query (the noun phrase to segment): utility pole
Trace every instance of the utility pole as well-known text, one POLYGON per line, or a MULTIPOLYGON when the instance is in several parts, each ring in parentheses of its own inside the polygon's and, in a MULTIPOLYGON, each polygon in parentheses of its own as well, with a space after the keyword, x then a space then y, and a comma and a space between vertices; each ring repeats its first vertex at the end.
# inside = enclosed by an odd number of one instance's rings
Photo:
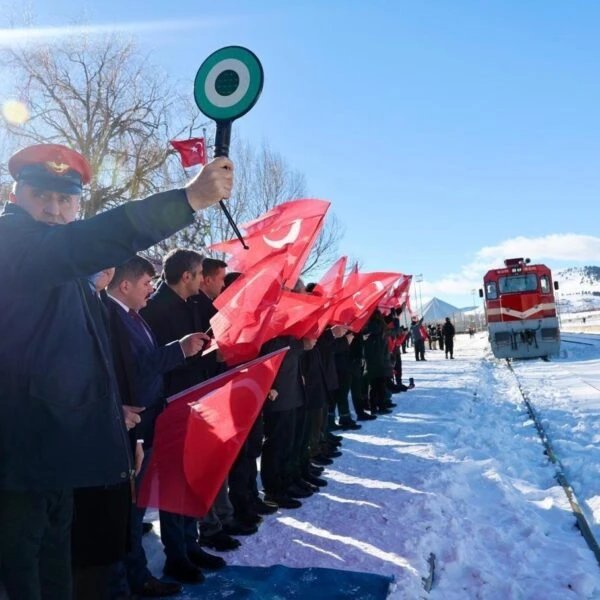
POLYGON ((423 316, 423 308, 422 301, 421 288, 421 284, 423 280, 423 275, 421 274, 417 274, 419 275, 415 275, 415 283, 419 284, 418 286, 419 306, 420 310, 419 311, 421 319, 423 316))

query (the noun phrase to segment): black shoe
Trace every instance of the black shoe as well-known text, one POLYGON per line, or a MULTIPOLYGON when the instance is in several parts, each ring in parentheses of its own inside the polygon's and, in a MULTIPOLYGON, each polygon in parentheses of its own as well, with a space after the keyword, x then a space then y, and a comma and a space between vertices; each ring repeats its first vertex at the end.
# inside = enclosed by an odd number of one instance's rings
POLYGON ((312 458, 312 462, 316 464, 317 465, 329 465, 333 464, 333 460, 332 459, 322 455, 318 455, 318 456, 312 458))
POLYGON ((308 473, 312 474, 313 475, 319 475, 324 471, 324 467, 322 466, 309 463, 308 469, 308 473))
POLYGON ((294 482, 294 484, 299 486, 301 488, 312 493, 318 492, 319 491, 319 487, 314 484, 310 482, 304 477, 302 477, 294 482))
POLYGON ((230 536, 242 536, 251 535, 257 532, 258 528, 256 524, 252 525, 247 525, 235 520, 231 522, 222 524, 222 532, 230 536))
POLYGON ((213 555, 206 552, 200 548, 196 548, 188 553, 188 559, 197 567, 213 570, 220 569, 226 566, 226 562, 222 557, 213 555))
POLYGON ((234 520, 246 526, 256 526, 260 524, 263 520, 261 516, 255 511, 249 509, 244 512, 240 513, 236 512, 234 516, 234 520))
POLYGON ((153 523, 149 522, 143 522, 142 531, 144 536, 145 535, 149 533, 153 530, 153 523))
POLYGON ((357 421, 363 421, 374 420, 377 418, 376 415, 371 414, 364 412, 357 414, 357 421))
POLYGON ((381 408, 376 410, 377 414, 381 415, 390 414, 393 412, 391 409, 385 408, 381 408))
POLYGON ((182 586, 177 583, 164 582, 154 577, 150 577, 142 586, 133 590, 133 591, 136 596, 147 597, 167 597, 176 595, 182 592, 182 586))
POLYGON ((291 498, 288 494, 282 493, 284 494, 277 494, 273 495, 267 494, 265 496, 265 502, 269 502, 276 503, 280 508, 293 509, 301 507, 302 503, 298 500, 291 498))
POLYGON ((301 487, 296 484, 293 484, 286 488, 285 492, 289 497, 294 498, 307 498, 313 495, 313 492, 305 489, 301 487))
POLYGON ((241 546, 241 542, 220 530, 219 532, 211 535, 201 535, 198 541, 200 545, 211 548, 218 551, 225 551, 234 550, 241 546))
POLYGON ((276 513, 280 507, 276 503, 272 502, 264 501, 261 499, 256 499, 253 504, 253 509, 260 515, 267 515, 276 513))
POLYGON ((342 452, 341 451, 333 450, 324 453, 326 457, 331 458, 336 458, 342 456, 342 452))
POLYGON ((192 563, 188 560, 178 560, 180 561, 169 562, 165 563, 163 571, 166 576, 183 583, 199 583, 203 582, 205 578, 202 572, 192 563))
POLYGON ((319 487, 323 487, 327 486, 327 481, 324 479, 317 476, 308 474, 304 476, 304 479, 309 483, 315 486, 319 487))
POLYGON ((355 421, 350 418, 346 419, 340 419, 340 424, 343 430, 356 430, 361 429, 362 426, 355 421))
POLYGON ((385 408, 395 408, 397 405, 398 404, 391 402, 389 402, 385 404, 385 408))
POLYGON ((337 435, 336 435, 329 433, 327 436, 328 439, 332 441, 339 442, 341 443, 343 440, 343 436, 337 435))

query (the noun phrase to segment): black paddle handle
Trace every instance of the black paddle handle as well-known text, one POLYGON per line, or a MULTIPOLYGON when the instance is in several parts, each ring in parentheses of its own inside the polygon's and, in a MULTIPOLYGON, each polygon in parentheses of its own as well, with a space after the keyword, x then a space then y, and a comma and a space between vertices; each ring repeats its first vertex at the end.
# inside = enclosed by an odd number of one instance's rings
MULTIPOLYGON (((216 130, 214 152, 214 157, 228 157, 231 137, 231 121, 216 121, 216 130)), ((244 249, 248 249, 248 248, 240 231, 228 210, 223 200, 219 200, 219 204, 233 230, 240 241, 244 249)))

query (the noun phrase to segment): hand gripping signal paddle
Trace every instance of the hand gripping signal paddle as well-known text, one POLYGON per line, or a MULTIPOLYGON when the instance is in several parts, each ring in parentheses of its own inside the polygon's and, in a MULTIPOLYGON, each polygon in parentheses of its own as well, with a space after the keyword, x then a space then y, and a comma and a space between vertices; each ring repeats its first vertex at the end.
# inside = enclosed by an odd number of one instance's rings
MULTIPOLYGON (((239 46, 228 46, 215 51, 201 65, 196 75, 194 85, 194 97, 196 104, 201 112, 216 123, 216 131, 214 153, 215 157, 223 156, 228 157, 230 143, 232 122, 247 113, 255 104, 261 94, 264 78, 262 65, 254 53, 247 49, 239 46)), ((219 203, 226 217, 244 248, 249 248, 222 199, 219 203)))

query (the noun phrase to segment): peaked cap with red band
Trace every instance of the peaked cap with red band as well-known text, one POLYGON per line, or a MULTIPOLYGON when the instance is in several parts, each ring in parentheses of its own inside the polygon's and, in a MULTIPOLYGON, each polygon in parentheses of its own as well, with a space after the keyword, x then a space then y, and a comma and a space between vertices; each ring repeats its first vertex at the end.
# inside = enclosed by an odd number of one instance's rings
POLYGON ((57 144, 40 144, 26 147, 13 155, 8 162, 8 168, 11 175, 16 182, 23 182, 40 189, 70 194, 81 194, 82 186, 90 182, 91 176, 91 169, 87 160, 79 153, 65 146, 57 144))

